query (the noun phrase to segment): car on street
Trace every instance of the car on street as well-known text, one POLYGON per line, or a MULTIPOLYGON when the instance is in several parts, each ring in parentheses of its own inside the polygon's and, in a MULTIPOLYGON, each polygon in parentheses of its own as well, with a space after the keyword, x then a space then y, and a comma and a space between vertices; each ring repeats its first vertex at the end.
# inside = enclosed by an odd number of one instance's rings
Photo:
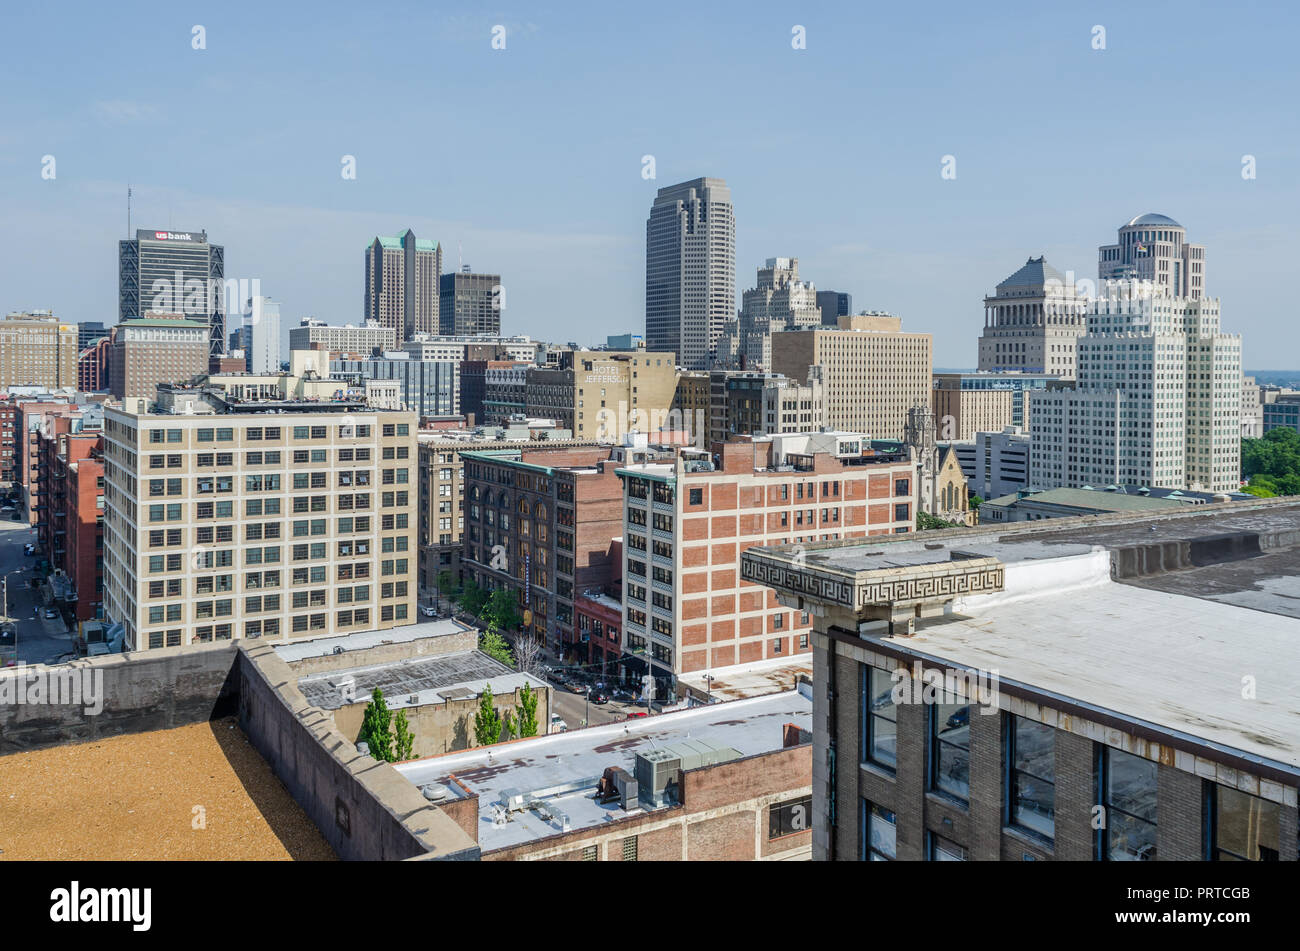
POLYGON ((584 695, 587 691, 586 685, 575 681, 571 681, 564 686, 568 691, 578 695, 584 695))
POLYGON ((429 605, 422 605, 420 609, 421 614, 426 617, 437 617, 438 615, 437 609, 433 606, 429 605))
POLYGON ((26 543, 24 546, 24 555, 30 556, 34 556, 36 552, 35 544, 30 543, 26 543))
POLYGON ((45 619, 56 619, 60 616, 58 610, 52 607, 51 607, 45 609, 44 614, 45 619))
POLYGON ((568 731, 568 726, 565 720, 556 713, 552 713, 550 717, 550 734, 559 733, 568 731))
POLYGON ((630 720, 638 718, 643 718, 647 716, 647 713, 643 711, 634 711, 629 713, 628 712, 626 719, 630 720))
POLYGON ((608 704, 610 699, 608 695, 602 691, 593 691, 590 696, 591 702, 599 705, 608 704))

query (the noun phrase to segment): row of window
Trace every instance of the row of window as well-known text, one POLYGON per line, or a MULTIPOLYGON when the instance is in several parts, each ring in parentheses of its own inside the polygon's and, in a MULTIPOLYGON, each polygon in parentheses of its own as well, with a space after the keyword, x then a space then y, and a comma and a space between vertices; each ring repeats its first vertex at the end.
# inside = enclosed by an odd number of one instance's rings
MULTIPOLYGON (((1154 761, 1097 743, 1094 767, 1098 804, 1105 821, 1097 831, 1096 857, 1114 861, 1143 861, 1156 859, 1158 767, 1154 761)), ((1004 823, 1051 845, 1055 838, 1055 728, 1019 716, 1007 716, 1003 722, 1004 776, 1004 823)), ((1207 814, 1213 818, 1207 850, 1211 859, 1260 860, 1277 859, 1280 806, 1229 787, 1210 787, 1207 814)), ((962 806, 970 805, 970 704, 937 702, 928 705, 926 788, 962 806)), ((897 707, 893 697, 894 682, 889 671, 864 665, 861 674, 861 760, 892 774, 897 769, 897 707)), ((886 820, 879 806, 864 807, 863 859, 884 858, 885 843, 892 843, 892 816, 886 820)))

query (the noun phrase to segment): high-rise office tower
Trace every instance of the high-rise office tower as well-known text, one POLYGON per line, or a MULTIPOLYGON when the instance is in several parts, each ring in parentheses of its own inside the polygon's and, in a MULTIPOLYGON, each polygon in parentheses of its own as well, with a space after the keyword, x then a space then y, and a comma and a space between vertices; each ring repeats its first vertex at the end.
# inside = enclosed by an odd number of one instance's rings
POLYGON ((109 331, 102 322, 80 321, 78 325, 78 348, 80 352, 88 349, 96 340, 109 336, 109 331))
POLYGON ((224 260, 224 247, 208 243, 206 232, 176 232, 138 229, 134 239, 119 241, 119 322, 145 316, 147 312, 182 314, 191 319, 203 319, 209 327, 209 353, 218 355, 226 352, 224 260))
POLYGON ((1084 331, 1085 296, 1077 292, 1075 283, 1050 265, 1041 257, 1028 259, 1025 265, 996 286, 995 295, 984 298, 985 324, 979 343, 979 370, 1055 374, 1071 380, 1075 374, 1075 342, 1084 331))
POLYGON ((771 368, 771 338, 773 333, 821 326, 823 322, 817 301, 818 296, 813 283, 799 279, 798 258, 767 258, 765 266, 758 269, 755 287, 742 293, 742 313, 736 318, 727 321, 717 347, 716 358, 719 366, 752 370, 766 370, 771 368))
POLYGON ((1134 279, 1151 282, 1162 294, 1199 300, 1204 294, 1205 264, 1205 246, 1186 243, 1186 229, 1174 220, 1161 214, 1145 214, 1131 220, 1119 229, 1117 244, 1100 246, 1098 274, 1101 281, 1134 279))
POLYGON ((244 321, 248 331, 246 346, 246 364, 249 372, 260 374, 279 373, 281 361, 281 332, 280 305, 268 297, 259 296, 248 299, 244 321))
POLYGON ((828 326, 837 327, 839 317, 852 315, 852 296, 847 293, 832 291, 817 291, 816 296, 817 305, 820 307, 822 323, 828 326))
POLYGON ((690 369, 708 369, 724 326, 735 315, 735 224, 730 190, 723 179, 702 178, 659 189, 646 224, 646 344, 648 350, 676 352, 682 365, 690 369))
POLYGON ((391 237, 378 236, 366 249, 364 315, 367 320, 376 320, 380 326, 394 329, 399 340, 409 339, 417 333, 437 333, 439 329, 439 301, 442 258, 440 245, 436 241, 417 238, 409 228, 404 234, 391 237))
POLYGON ((1217 492, 1236 491, 1240 488, 1241 337, 1221 333, 1218 299, 1175 297, 1125 281, 1106 284, 1104 295, 1088 303, 1087 333, 1078 340, 1078 381, 1075 389, 1037 391, 1031 394, 1033 426, 1029 484, 1038 488, 1123 484, 1217 492))
POLYGON ((499 335, 504 298, 499 274, 473 274, 466 265, 459 271, 443 274, 440 279, 439 332, 444 335, 471 335, 480 334, 499 335))

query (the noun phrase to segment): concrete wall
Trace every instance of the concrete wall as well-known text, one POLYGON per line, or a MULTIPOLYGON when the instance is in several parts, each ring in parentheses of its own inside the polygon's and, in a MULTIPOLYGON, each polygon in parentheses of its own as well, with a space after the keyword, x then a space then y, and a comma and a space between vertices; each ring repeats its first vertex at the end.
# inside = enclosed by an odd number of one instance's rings
POLYGON ((330 715, 308 704, 296 685, 297 676, 269 645, 250 642, 239 644, 239 716, 241 727, 341 859, 352 860, 400 860, 413 858, 475 860, 480 856, 477 844, 451 817, 427 802, 416 788, 389 765, 355 753, 355 746, 337 731, 330 715))
POLYGON ((23 679, 36 675, 78 673, 83 679, 89 676, 102 700, 102 711, 94 715, 86 712, 86 705, 0 703, 0 755, 126 734, 168 729, 236 713, 238 682, 233 673, 236 649, 230 641, 88 658, 57 666, 34 665, 0 671, 0 678, 12 682, 0 685, 0 697, 21 689, 23 679))
MULTIPOLYGON (((479 700, 475 697, 401 708, 405 711, 414 737, 413 760, 475 747, 474 726, 479 700)), ((354 744, 359 738, 365 710, 371 698, 367 698, 335 710, 332 717, 339 732, 354 744)), ((537 711, 538 735, 546 735, 549 728, 551 689, 534 688, 538 701, 537 711)), ((509 694, 496 694, 494 703, 499 715, 504 716, 508 710, 516 713, 521 706, 519 689, 509 694)))
POLYGON ((359 666, 379 665, 417 658, 476 649, 478 640, 478 631, 470 629, 461 632, 367 647, 360 650, 346 650, 340 654, 328 654, 294 661, 289 664, 297 678, 319 673, 347 669, 359 666))

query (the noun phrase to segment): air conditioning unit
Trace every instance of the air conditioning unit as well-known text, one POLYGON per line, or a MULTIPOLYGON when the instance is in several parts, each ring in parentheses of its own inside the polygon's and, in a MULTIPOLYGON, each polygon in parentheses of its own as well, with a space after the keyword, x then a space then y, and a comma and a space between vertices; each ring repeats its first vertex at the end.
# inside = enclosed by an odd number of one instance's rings
POLYGON ((646 753, 638 754, 636 758, 636 779, 640 801, 647 803, 652 807, 659 807, 676 801, 675 791, 680 782, 681 768, 681 758, 672 750, 653 750, 646 753))

